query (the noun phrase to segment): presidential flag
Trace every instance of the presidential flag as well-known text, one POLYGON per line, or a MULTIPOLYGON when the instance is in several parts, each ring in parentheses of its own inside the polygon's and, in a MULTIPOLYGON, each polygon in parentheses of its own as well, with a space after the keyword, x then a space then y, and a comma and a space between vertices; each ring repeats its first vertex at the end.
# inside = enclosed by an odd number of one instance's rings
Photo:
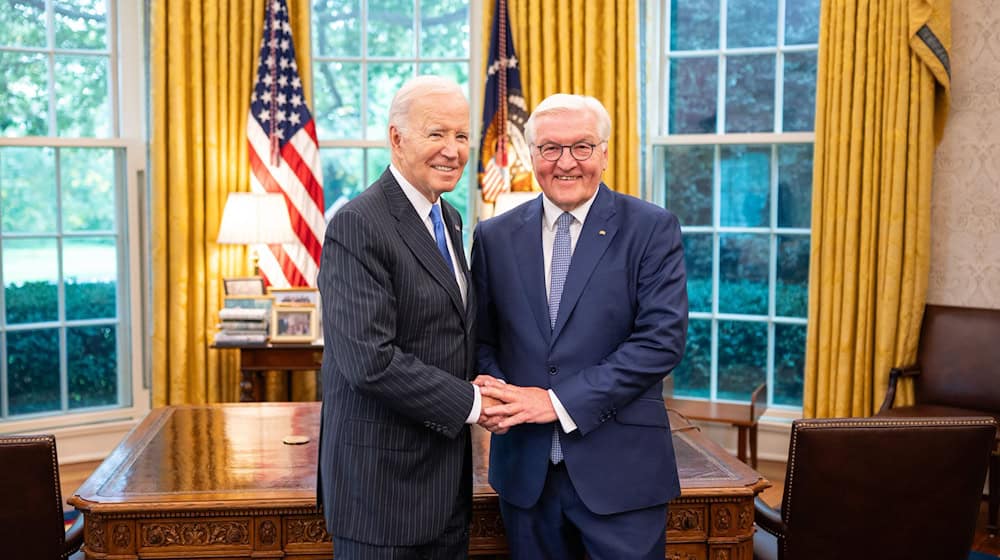
POLYGON ((479 176, 482 201, 491 204, 501 192, 512 190, 532 191, 532 184, 529 148, 523 136, 524 124, 528 116, 526 104, 522 91, 519 69, 507 12, 507 0, 496 0, 491 33, 484 100, 483 122, 480 149, 479 176))
POLYGON ((325 228, 322 176, 315 124, 305 102, 302 85, 297 68, 286 0, 269 0, 266 4, 264 28, 254 87, 249 111, 247 131, 251 177, 251 189, 255 192, 281 193, 285 196, 292 228, 299 240, 295 243, 275 244, 259 248, 259 268, 266 281, 273 287, 294 287, 315 286, 325 228))

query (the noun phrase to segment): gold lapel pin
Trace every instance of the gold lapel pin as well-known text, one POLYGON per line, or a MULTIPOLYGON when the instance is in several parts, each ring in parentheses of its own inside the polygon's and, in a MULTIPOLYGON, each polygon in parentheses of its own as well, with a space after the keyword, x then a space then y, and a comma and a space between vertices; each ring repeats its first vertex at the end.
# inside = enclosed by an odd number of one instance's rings
POLYGON ((606 231, 605 230, 601 230, 597 233, 599 233, 599 235, 604 236, 606 235, 606 231))

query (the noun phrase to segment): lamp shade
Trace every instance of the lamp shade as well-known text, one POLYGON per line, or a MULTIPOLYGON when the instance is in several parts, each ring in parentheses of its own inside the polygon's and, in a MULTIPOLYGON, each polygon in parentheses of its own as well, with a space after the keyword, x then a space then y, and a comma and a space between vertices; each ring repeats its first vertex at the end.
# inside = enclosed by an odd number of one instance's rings
POLYGON ((225 206, 216 243, 225 244, 263 244, 290 243, 298 240, 292 229, 284 195, 276 194, 244 193, 229 193, 225 206))

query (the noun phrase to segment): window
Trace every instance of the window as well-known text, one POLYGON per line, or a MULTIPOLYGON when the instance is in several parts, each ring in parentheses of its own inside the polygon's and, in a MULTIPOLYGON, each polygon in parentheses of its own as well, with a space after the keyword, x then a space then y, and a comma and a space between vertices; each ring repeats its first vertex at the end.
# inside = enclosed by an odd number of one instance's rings
POLYGON ((674 373, 674 395, 722 400, 747 400, 754 386, 767 380, 770 405, 801 408, 807 309, 814 107, 819 11, 819 0, 662 0, 651 7, 644 36, 646 57, 648 130, 644 130, 648 197, 674 211, 682 224, 691 305, 686 357, 674 373))
MULTIPOLYGON (((388 110, 393 96, 406 80, 416 75, 435 74, 452 78, 469 93, 470 59, 470 12, 468 0, 312 0, 313 103, 321 156, 327 216, 378 178, 391 160, 386 138, 388 110)), ((475 170, 468 168, 455 190, 444 197, 467 217, 470 193, 474 193, 475 170)), ((475 162, 470 153, 470 164, 475 162)))
POLYGON ((0 422, 7 424, 3 430, 65 424, 64 414, 74 413, 74 423, 111 418, 135 406, 146 408, 141 370, 139 331, 129 318, 139 315, 139 302, 130 289, 140 268, 137 217, 141 170, 145 167, 143 62, 140 56, 121 57, 122 52, 142 53, 142 10, 130 2, 118 4, 104 0, 44 1, 11 0, 0 13, 0 135, 0 316, 0 422))

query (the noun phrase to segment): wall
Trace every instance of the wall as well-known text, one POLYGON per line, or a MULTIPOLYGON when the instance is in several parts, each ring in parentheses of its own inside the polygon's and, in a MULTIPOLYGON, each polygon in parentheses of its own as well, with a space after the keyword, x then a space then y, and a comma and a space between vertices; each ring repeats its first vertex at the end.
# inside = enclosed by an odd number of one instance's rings
POLYGON ((931 267, 929 281, 928 302, 969 307, 1000 308, 1000 32, 1000 10, 996 9, 995 0, 961 0, 952 3, 952 48, 951 52, 952 90, 951 106, 944 137, 935 157, 932 200, 931 267))

